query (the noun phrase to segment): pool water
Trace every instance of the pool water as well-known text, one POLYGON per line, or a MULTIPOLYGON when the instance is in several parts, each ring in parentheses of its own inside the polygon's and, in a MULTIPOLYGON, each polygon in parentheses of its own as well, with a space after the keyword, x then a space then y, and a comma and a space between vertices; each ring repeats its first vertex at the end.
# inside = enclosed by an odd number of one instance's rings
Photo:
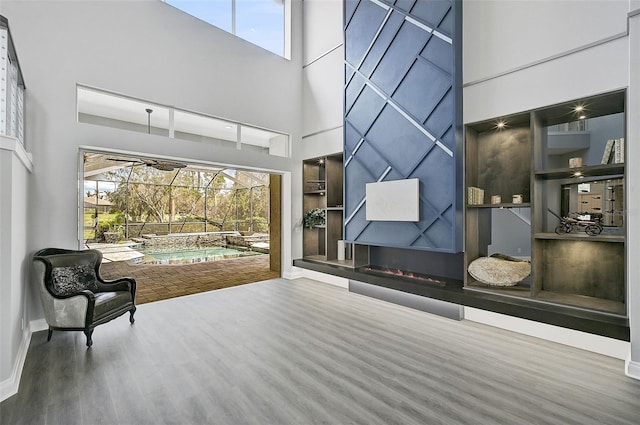
POLYGON ((222 247, 205 247, 201 248, 189 248, 178 251, 158 250, 139 248, 135 249, 145 255, 133 261, 139 264, 186 264, 222 260, 253 255, 257 255, 260 253, 249 251, 242 251, 234 249, 222 247))

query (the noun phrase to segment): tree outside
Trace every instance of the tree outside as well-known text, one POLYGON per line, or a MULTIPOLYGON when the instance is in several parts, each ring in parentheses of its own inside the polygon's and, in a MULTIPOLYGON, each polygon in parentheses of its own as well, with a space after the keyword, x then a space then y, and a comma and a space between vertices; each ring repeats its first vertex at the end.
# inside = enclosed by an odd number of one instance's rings
POLYGON ((159 234, 233 230, 266 233, 268 229, 269 195, 268 174, 233 170, 216 170, 208 171, 183 168, 170 171, 163 171, 140 164, 121 168, 102 174, 95 190, 88 190, 86 194, 84 219, 85 239, 92 241, 105 241, 105 233, 110 235, 117 234, 120 240, 152 233, 159 234), (100 208, 99 204, 109 204, 108 208, 100 208), (109 188, 100 190, 101 185, 109 188))

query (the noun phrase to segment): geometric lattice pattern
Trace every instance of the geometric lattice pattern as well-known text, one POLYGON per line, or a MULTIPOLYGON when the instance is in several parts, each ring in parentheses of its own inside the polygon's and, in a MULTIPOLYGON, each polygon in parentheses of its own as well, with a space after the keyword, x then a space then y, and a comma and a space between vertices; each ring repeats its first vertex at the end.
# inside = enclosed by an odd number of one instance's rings
POLYGON ((459 183, 461 170, 460 140, 455 136, 461 121, 458 78, 459 72, 455 66, 457 42, 454 46, 454 36, 460 4, 451 0, 433 1, 410 0, 393 2, 380 0, 345 1, 345 121, 344 125, 345 191, 345 240, 355 243, 450 252, 461 252, 461 187, 459 183), (365 183, 404 179, 418 178, 420 182, 420 220, 416 222, 391 222, 369 221, 365 219, 365 183))

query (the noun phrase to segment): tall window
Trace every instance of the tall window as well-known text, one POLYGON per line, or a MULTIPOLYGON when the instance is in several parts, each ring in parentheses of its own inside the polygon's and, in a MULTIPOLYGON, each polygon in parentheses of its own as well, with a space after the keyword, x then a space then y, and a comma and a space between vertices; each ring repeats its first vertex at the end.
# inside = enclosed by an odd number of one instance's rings
POLYGON ((285 0, 165 0, 165 2, 187 13, 263 48, 281 56, 285 57, 285 0))

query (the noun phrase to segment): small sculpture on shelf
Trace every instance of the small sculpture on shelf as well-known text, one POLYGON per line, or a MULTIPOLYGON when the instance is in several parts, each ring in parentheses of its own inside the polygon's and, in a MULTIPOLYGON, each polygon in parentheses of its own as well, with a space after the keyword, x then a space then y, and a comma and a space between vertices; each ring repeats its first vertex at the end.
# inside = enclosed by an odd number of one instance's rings
POLYGON ((531 265, 530 260, 526 259, 513 257, 505 254, 496 253, 488 257, 479 257, 470 263, 467 270, 470 275, 477 281, 490 286, 499 287, 507 287, 514 286, 529 276, 531 272, 531 265))
POLYGON ((574 213, 567 217, 562 217, 559 224, 555 229, 555 233, 560 234, 565 234, 574 231, 584 230, 587 235, 592 236, 599 235, 603 230, 603 226, 601 223, 601 217, 597 216, 591 217, 591 215, 587 214, 582 215, 574 213))
POLYGON ((324 209, 319 208, 315 208, 309 210, 304 213, 303 220, 303 225, 311 229, 315 226, 321 226, 325 224, 326 214, 324 209))

